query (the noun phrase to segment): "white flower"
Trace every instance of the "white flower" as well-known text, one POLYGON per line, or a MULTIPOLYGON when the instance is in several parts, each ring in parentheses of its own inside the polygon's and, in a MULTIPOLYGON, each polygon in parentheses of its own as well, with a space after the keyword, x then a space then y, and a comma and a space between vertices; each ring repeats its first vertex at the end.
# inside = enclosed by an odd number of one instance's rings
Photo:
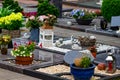
POLYGON ((12 57, 14 55, 12 50, 11 53, 12 57))
POLYGON ((35 19, 35 16, 29 16, 31 17, 28 19, 33 20, 35 19))
POLYGON ((85 36, 82 36, 82 38, 85 38, 85 36))
POLYGON ((32 52, 29 54, 34 54, 32 52))
POLYGON ((44 15, 40 16, 39 15, 39 20, 43 22, 45 18, 46 20, 48 17, 44 15))
POLYGON ((19 56, 19 54, 16 54, 16 56, 19 56))
POLYGON ((90 39, 96 39, 96 37, 94 36, 90 36, 90 39))

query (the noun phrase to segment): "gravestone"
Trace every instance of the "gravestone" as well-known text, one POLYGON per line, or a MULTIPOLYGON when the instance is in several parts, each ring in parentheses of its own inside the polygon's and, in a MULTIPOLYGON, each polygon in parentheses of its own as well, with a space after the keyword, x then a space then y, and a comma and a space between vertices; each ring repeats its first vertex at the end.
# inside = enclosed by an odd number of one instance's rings
POLYGON ((55 5, 58 9, 60 13, 59 18, 63 17, 62 16, 62 0, 51 0, 51 3, 55 5))
POLYGON ((114 30, 118 30, 120 26, 120 16, 112 16, 111 21, 111 29, 114 30))

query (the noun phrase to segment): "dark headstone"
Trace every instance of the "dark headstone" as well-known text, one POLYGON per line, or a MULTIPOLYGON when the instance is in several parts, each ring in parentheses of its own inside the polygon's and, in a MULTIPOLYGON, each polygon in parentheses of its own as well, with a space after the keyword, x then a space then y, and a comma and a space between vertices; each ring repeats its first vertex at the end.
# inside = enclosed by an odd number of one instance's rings
POLYGON ((62 16, 62 0, 51 0, 51 3, 55 5, 58 9, 60 13, 59 18, 63 17, 62 16))
POLYGON ((120 16, 113 16, 111 20, 111 29, 114 30, 118 30, 120 26, 120 16))

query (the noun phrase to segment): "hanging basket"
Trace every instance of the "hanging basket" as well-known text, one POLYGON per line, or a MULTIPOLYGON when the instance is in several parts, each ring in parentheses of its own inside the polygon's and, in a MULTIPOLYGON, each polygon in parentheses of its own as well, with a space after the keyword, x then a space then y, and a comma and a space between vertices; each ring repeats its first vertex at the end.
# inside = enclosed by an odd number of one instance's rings
POLYGON ((15 63, 21 65, 27 65, 32 64, 33 58, 33 57, 26 56, 26 57, 21 56, 17 56, 15 60, 15 63))

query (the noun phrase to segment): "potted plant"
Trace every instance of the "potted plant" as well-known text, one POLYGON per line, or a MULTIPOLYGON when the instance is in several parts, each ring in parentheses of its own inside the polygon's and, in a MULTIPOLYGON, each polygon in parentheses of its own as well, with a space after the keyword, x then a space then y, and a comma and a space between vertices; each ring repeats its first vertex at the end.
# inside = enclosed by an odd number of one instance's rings
POLYGON ((57 18, 59 15, 59 11, 57 7, 56 7, 52 4, 50 4, 50 0, 38 0, 39 4, 38 2, 37 14, 38 16, 43 15, 51 14, 56 16, 57 18))
POLYGON ((7 55, 8 45, 11 40, 11 36, 9 35, 0 35, 0 42, 1 54, 6 55, 7 55))
POLYGON ((57 23, 57 19, 56 16, 55 16, 51 14, 46 14, 48 15, 43 15, 39 16, 39 18, 42 24, 42 28, 45 29, 53 29, 53 25, 54 25, 56 21, 57 23))
POLYGON ((7 8, 0 8, 0 17, 2 17, 10 15, 14 10, 10 10, 9 7, 5 7, 7 8))
POLYGON ((35 43, 33 42, 27 42, 29 43, 25 45, 21 45, 17 47, 14 47, 12 51, 11 50, 11 55, 15 57, 15 63, 18 64, 23 65, 27 65, 32 64, 33 58, 33 53, 32 52, 34 51, 35 47, 35 43))
POLYGON ((26 24, 24 25, 28 28, 30 28, 30 40, 37 42, 39 42, 39 28, 41 25, 41 23, 38 17, 32 16, 28 17, 26 20, 26 24))
POLYGON ((18 3, 18 1, 12 0, 5 0, 2 2, 3 8, 9 7, 10 10, 14 10, 15 13, 22 12, 23 10, 24 9, 20 7, 18 3))
POLYGON ((79 25, 89 25, 91 23, 92 19, 96 18, 96 13, 94 11, 90 11, 82 9, 83 10, 78 9, 74 9, 73 11, 72 9, 71 16, 76 19, 76 20, 79 25))
MULTIPOLYGON (((9 10, 9 7, 5 7, 7 8, 0 8, 0 17, 3 17, 9 15, 13 12, 13 10, 9 10)), ((0 33, 2 33, 2 29, 0 27, 0 33)))
POLYGON ((16 13, 12 12, 10 15, 2 17, 0 17, 0 27, 2 30, 2 34, 11 34, 9 35, 13 38, 16 37, 20 37, 20 27, 21 27, 24 25, 22 24, 23 20, 23 16, 20 12, 16 13))
POLYGON ((90 58, 86 56, 84 56, 80 58, 76 58, 74 61, 74 63, 70 65, 71 73, 73 76, 75 80, 91 80, 89 79, 93 76, 94 72, 95 65, 93 64, 92 63, 90 58))

